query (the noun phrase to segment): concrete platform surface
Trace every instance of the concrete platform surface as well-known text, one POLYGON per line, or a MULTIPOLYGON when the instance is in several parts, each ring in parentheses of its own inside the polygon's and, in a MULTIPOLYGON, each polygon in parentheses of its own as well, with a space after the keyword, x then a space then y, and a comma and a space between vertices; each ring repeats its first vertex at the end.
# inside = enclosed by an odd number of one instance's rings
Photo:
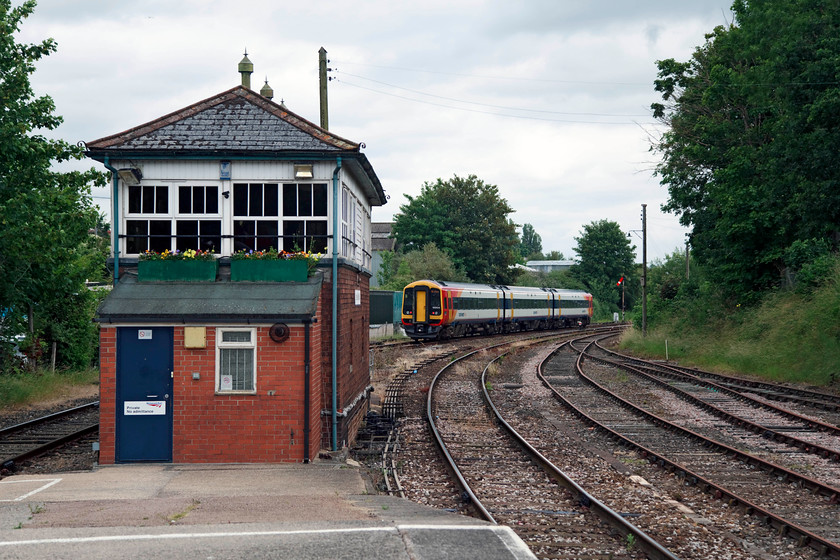
POLYGON ((452 558, 526 559, 535 558, 512 530, 397 498, 372 494, 358 468, 343 462, 324 461, 305 465, 204 465, 142 464, 106 466, 87 472, 11 476, 0 481, 0 559, 71 558, 256 558, 390 558, 417 560, 452 558))

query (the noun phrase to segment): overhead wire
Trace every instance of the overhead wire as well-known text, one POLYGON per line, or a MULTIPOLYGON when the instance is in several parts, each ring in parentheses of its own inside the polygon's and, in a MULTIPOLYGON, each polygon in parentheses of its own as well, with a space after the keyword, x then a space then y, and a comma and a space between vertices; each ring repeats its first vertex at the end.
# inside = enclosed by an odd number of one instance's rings
POLYGON ((461 73, 421 69, 417 69, 362 63, 347 62, 341 61, 340 64, 345 64, 392 70, 443 75, 506 81, 525 82, 523 81, 534 82, 585 85, 615 85, 641 87, 650 88, 650 83, 614 82, 583 81, 577 80, 563 80, 547 78, 531 78, 504 76, 494 76, 475 74, 461 73))
MULTIPOLYGON (((592 117, 603 117, 607 119, 651 118, 651 114, 622 114, 558 111, 498 105, 443 96, 401 86, 357 74, 341 71, 338 67, 344 64, 410 72, 485 79, 504 80, 523 82, 554 83, 588 85, 602 85, 606 83, 535 78, 489 76, 430 70, 423 70, 362 63, 342 62, 335 65, 329 70, 336 73, 330 79, 339 83, 374 93, 400 99, 411 102, 446 108, 461 111, 520 119, 573 124, 590 124, 655 125, 660 123, 652 122, 601 120, 563 119, 531 116, 535 114, 592 117), (344 75, 371 83, 421 96, 458 104, 454 106, 447 103, 441 103, 407 96, 343 79, 344 75), (465 105, 499 110, 492 111, 460 106, 465 105)), ((618 82, 612 82, 608 85, 634 86, 643 85, 618 82)), ((650 87, 649 83, 644 86, 650 87)))
MULTIPOLYGON (((330 79, 346 85, 371 92, 412 102, 468 112, 520 119, 573 124, 593 124, 651 126, 664 125, 658 120, 642 122, 635 120, 630 121, 563 119, 514 114, 508 112, 550 115, 615 118, 651 118, 651 114, 622 114, 557 111, 507 106, 471 101, 429 93, 397 85, 356 74, 343 72, 347 76, 414 94, 459 104, 496 109, 507 112, 490 111, 439 103, 398 94, 371 87, 367 87, 335 76, 330 79)), ((398 71, 508 81, 563 84, 650 87, 650 84, 622 82, 605 82, 562 80, 543 78, 530 78, 503 76, 492 76, 434 70, 415 69, 363 63, 341 62, 345 64, 398 71)), ((726 87, 754 86, 759 87, 776 87, 783 86, 794 87, 835 85, 839 82, 800 83, 792 82, 784 84, 713 84, 726 87)), ((332 70, 341 75, 342 73, 336 68, 332 70)))
POLYGON ((523 108, 499 105, 470 101, 465 101, 460 99, 433 94, 400 86, 354 74, 344 72, 342 74, 367 81, 413 93, 420 95, 451 101, 458 103, 467 104, 499 109, 526 112, 563 115, 595 116, 610 117, 649 117, 650 113, 642 114, 622 114, 577 112, 555 111, 547 110, 523 108))
MULTIPOLYGON (((639 123, 638 121, 618 121, 567 119, 560 119, 525 115, 521 115, 463 107, 410 97, 369 87, 338 78, 332 78, 339 83, 371 92, 412 102, 451 109, 461 111, 519 119, 576 124, 593 124, 610 125, 614 124, 627 125, 638 125, 643 124, 656 125, 656 122, 639 123)), ((443 98, 454 102, 489 107, 494 107, 509 111, 544 112, 530 109, 507 108, 474 102, 457 100, 449 98, 443 98)), ((550 113, 572 115, 579 114, 583 116, 598 116, 598 114, 582 113, 567 113, 544 111, 550 113)), ((429 96, 441 98, 432 94, 424 94, 429 96)), ((623 114, 614 116, 624 118, 623 114)), ((608 117, 613 115, 602 115, 608 117)))

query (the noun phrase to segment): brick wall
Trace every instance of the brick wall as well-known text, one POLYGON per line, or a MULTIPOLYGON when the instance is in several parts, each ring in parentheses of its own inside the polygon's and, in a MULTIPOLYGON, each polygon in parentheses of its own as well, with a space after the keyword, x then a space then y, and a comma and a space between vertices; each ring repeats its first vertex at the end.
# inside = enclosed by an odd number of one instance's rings
MULTIPOLYGON (((300 324, 289 324, 290 337, 282 343, 273 342, 268 335, 269 325, 256 326, 257 342, 256 394, 216 394, 216 326, 206 326, 206 348, 184 348, 184 326, 174 327, 173 436, 173 463, 256 463, 299 462, 304 460, 304 352, 305 326, 300 324), (194 372, 199 374, 199 379, 193 379, 194 372)), ((111 464, 115 461, 116 361, 116 327, 100 329, 100 381, 101 385, 100 416, 100 464, 111 464)), ((310 326, 310 396, 309 459, 316 458, 321 442, 320 405, 322 401, 321 336, 322 323, 320 319, 310 326)))
POLYGON ((99 330, 100 338, 100 416, 99 439, 100 443, 99 462, 103 464, 113 464, 115 460, 116 406, 116 327, 103 328, 99 330))
MULTIPOLYGON (((370 384, 369 359, 369 275, 348 266, 340 266, 338 272, 338 293, 339 301, 337 367, 337 408, 343 412, 370 384), (356 305, 356 290, 360 291, 360 305, 356 305)), ((322 290, 322 303, 320 307, 323 311, 325 319, 322 353, 324 381, 322 409, 330 412, 332 407, 331 366, 331 341, 329 332, 331 328, 332 298, 331 275, 327 275, 322 290)), ((337 446, 348 445, 354 441, 360 422, 359 412, 366 411, 367 399, 358 401, 347 417, 338 417, 337 446)), ((324 417, 322 446, 325 450, 331 448, 332 419, 330 414, 324 417)))
MULTIPOLYGON (((216 328, 207 328, 207 349, 187 349, 183 347, 183 328, 176 328, 175 343, 175 384, 173 461, 178 463, 273 462, 295 462, 304 460, 304 325, 290 325, 290 336, 284 343, 276 343, 269 338, 268 325, 257 327, 257 362, 256 395, 215 394, 215 354, 216 328), (192 380, 192 371, 200 371, 201 380, 192 380)), ((310 441, 319 437, 319 425, 310 426, 310 441)), ((320 380, 320 368, 318 363, 310 372, 311 377, 320 380)), ((309 457, 313 457, 311 447, 309 457)))

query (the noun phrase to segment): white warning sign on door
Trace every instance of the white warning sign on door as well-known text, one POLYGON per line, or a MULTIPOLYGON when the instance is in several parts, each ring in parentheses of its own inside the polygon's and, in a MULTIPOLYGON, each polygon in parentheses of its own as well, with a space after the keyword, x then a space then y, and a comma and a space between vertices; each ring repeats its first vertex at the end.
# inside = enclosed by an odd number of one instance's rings
POLYGON ((166 415, 166 401, 124 401, 124 415, 166 415))

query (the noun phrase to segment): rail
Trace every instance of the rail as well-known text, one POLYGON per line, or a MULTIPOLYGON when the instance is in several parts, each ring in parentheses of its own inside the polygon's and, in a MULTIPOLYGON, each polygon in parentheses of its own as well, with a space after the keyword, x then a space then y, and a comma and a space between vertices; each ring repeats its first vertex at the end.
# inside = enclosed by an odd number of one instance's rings
MULTIPOLYGON (((542 373, 544 367, 560 349, 558 348, 538 365, 538 375, 542 383, 551 391, 555 398, 566 406, 588 424, 604 432, 611 438, 622 443, 626 447, 634 448, 649 462, 674 473, 689 484, 696 485, 718 498, 727 500, 730 505, 741 505, 747 514, 759 517, 778 530, 780 534, 795 538, 800 546, 808 545, 824 555, 840 559, 840 545, 824 538, 744 498, 691 470, 685 466, 670 460, 662 454, 641 445, 635 441, 599 422, 567 399, 554 388, 542 373)), ((586 350, 591 343, 581 350, 569 345, 578 355, 575 366, 579 377, 618 404, 647 418, 653 423, 666 429, 688 436, 701 442, 705 447, 714 447, 738 458, 746 464, 757 466, 769 472, 775 473, 784 481, 797 483, 802 487, 829 496, 829 503, 836 503, 840 497, 837 489, 746 453, 707 438, 697 433, 679 426, 636 406, 606 389, 584 374, 581 365, 587 356, 586 350)))
POLYGON ((12 469, 23 461, 36 457, 70 442, 95 432, 99 429, 99 423, 92 424, 88 420, 80 427, 70 420, 73 416, 88 415, 99 406, 99 401, 86 404, 61 411, 12 426, 0 429, 0 466, 5 469, 12 469), (47 434, 39 434, 39 430, 43 430, 48 426, 52 427, 47 434), (59 433, 55 434, 54 426, 59 425, 59 433))

